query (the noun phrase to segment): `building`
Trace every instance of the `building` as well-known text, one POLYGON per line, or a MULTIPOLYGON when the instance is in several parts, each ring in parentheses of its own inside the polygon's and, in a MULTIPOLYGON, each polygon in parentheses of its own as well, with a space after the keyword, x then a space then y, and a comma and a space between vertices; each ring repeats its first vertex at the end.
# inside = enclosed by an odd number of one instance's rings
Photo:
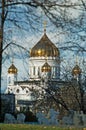
MULTIPOLYGON (((60 82, 60 52, 58 48, 52 42, 48 37, 46 33, 46 29, 44 29, 44 33, 42 37, 35 45, 31 50, 30 54, 29 63, 29 76, 28 81, 18 81, 17 76, 18 70, 12 62, 12 64, 8 69, 7 84, 7 88, 5 93, 11 93, 15 94, 15 102, 17 110, 20 110, 20 108, 25 107, 31 106, 31 104, 37 100, 37 99, 42 98, 42 93, 46 93, 45 90, 46 87, 47 89, 47 83, 51 82, 51 86, 58 87, 58 85, 59 85, 63 84, 62 79, 60 82)), ((72 73, 75 78, 82 73, 81 72, 81 71, 78 65, 77 65, 73 68, 72 73)))

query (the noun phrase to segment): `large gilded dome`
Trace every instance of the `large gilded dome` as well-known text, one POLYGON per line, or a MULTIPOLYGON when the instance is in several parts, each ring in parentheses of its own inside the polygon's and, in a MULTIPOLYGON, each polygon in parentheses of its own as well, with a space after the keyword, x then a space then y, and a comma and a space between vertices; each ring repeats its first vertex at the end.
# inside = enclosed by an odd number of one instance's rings
POLYGON ((56 57, 59 56, 59 51, 57 47, 53 44, 47 36, 45 32, 43 36, 38 43, 31 49, 30 56, 33 57, 47 57, 45 56, 50 57, 48 56, 52 57, 56 57))
POLYGON ((13 63, 8 69, 8 73, 11 74, 17 74, 17 70, 18 71, 16 67, 15 67, 13 63))

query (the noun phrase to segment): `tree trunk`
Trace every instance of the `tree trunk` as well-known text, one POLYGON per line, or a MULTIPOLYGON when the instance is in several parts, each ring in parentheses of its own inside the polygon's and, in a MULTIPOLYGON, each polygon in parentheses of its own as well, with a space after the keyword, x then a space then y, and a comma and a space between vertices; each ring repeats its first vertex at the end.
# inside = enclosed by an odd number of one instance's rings
POLYGON ((79 83, 80 95, 80 108, 82 112, 83 110, 83 113, 86 113, 84 101, 84 92, 83 87, 81 83, 81 80, 79 80, 78 85, 79 83))
MULTIPOLYGON (((4 15, 5 13, 4 13, 6 11, 4 10, 4 6, 5 6, 5 0, 2 0, 2 12, 1 12, 1 21, 0 21, 1 23, 0 23, 0 93, 1 93, 1 75, 2 75, 3 29, 4 29, 4 21, 5 21, 5 17, 4 16, 6 16, 4 15)), ((0 96, 0 104, 1 104, 1 96, 0 96)), ((0 114, 1 114, 1 109, 0 109, 0 114)), ((1 95, 1 94, 0 94, 1 95)))

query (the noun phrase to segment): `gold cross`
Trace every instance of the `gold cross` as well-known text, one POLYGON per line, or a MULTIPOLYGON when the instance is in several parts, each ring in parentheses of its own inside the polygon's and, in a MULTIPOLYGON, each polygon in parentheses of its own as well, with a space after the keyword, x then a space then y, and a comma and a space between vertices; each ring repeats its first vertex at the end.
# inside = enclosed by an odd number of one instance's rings
POLYGON ((76 65, 78 65, 78 54, 76 57, 76 65))
POLYGON ((47 21, 45 21, 43 22, 44 26, 44 33, 46 33, 46 29, 47 21))

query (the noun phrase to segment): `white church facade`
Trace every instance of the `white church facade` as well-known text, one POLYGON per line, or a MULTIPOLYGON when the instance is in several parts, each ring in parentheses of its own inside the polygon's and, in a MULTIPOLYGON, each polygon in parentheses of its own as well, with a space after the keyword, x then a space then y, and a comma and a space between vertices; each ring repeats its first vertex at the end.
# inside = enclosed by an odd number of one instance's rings
MULTIPOLYGON (((60 79, 60 52, 58 48, 55 45, 48 37, 46 33, 46 30, 44 30, 44 33, 42 37, 35 45, 31 50, 30 52, 29 65, 29 76, 28 81, 18 81, 17 77, 18 71, 18 70, 12 62, 12 65, 8 68, 7 83, 7 88, 5 92, 6 93, 13 93, 15 95, 16 107, 18 109, 20 109, 20 107, 22 104, 22 102, 24 106, 28 104, 29 106, 28 102, 36 101, 37 97, 36 96, 33 92, 34 89, 40 93, 38 98, 41 98, 41 93, 45 93, 44 88, 48 87, 46 85, 47 80, 49 82, 50 80, 54 86, 58 86, 58 84, 61 84, 60 79)), ((72 72, 72 73, 76 79, 81 73, 81 70, 77 64, 73 69, 72 72)))

